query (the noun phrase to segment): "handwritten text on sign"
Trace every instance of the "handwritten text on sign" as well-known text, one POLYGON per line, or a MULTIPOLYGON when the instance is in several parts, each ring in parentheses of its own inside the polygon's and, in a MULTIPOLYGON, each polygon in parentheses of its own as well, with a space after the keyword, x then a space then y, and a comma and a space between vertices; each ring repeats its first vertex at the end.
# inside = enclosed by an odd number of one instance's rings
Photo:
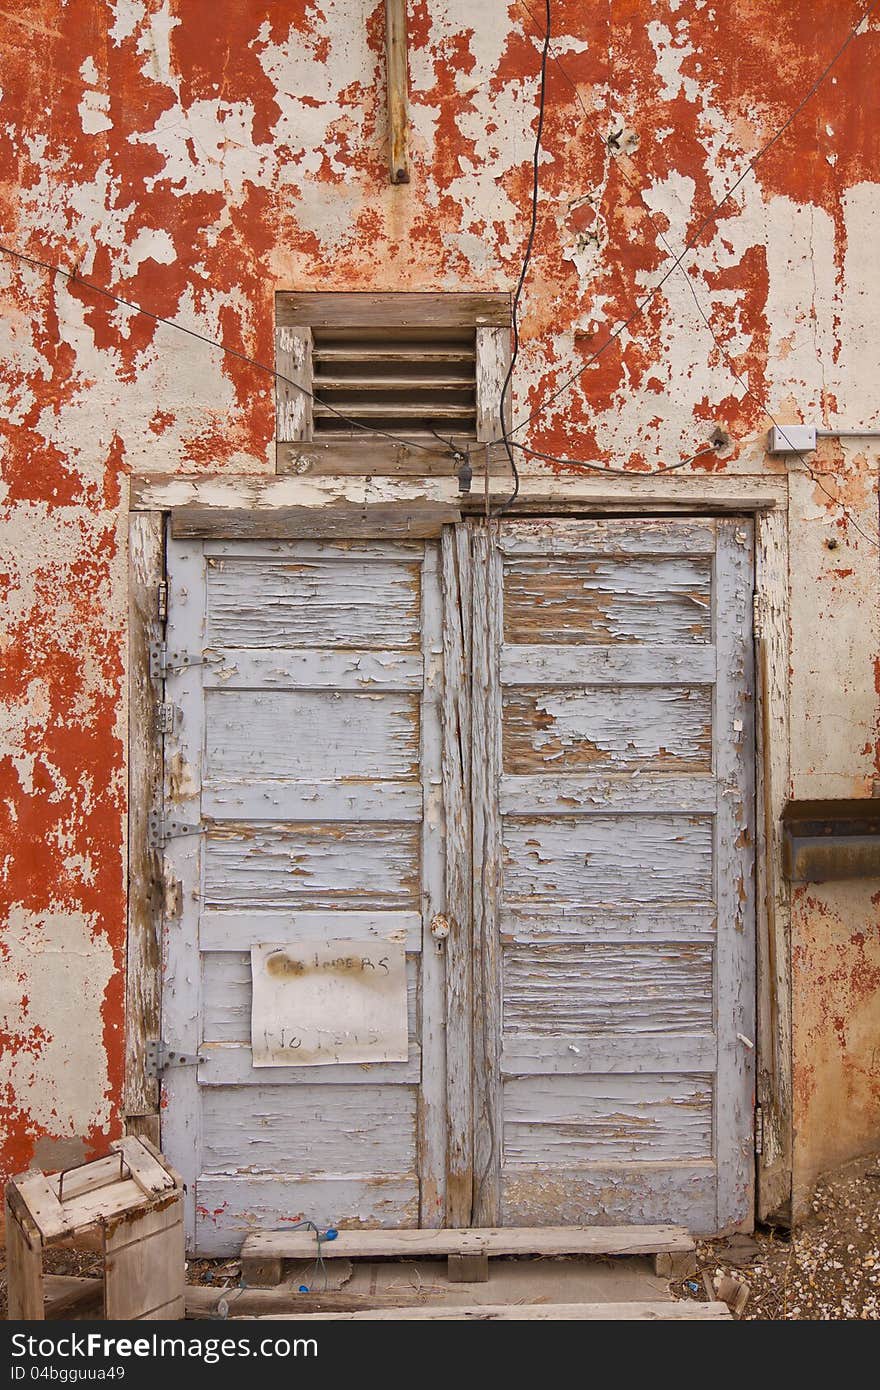
POLYGON ((393 1061, 408 1060, 405 948, 402 940, 336 941, 315 945, 260 944, 252 947, 252 1050, 254 1067, 393 1061))

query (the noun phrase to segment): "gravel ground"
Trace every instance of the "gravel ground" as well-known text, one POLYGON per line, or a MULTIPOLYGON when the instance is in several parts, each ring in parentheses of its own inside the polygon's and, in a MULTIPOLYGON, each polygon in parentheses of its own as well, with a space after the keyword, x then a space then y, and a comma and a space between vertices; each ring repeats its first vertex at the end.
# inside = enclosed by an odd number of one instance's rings
POLYGON ((740 1236, 723 1241, 698 1244, 699 1272, 694 1279, 675 1284, 675 1295, 705 1300, 714 1279, 729 1275, 750 1285, 748 1301, 740 1316, 745 1320, 880 1320, 880 1153, 848 1165, 821 1179, 813 1195, 810 1216, 792 1237, 780 1232, 757 1233, 754 1238, 740 1236))
MULTIPOLYGON (((880 1320, 880 1152, 827 1175, 814 1190, 810 1216, 793 1237, 777 1231, 698 1244, 699 1273, 692 1279, 673 1284, 675 1296, 700 1300, 715 1296, 712 1281, 728 1275, 749 1285, 749 1298, 740 1316, 745 1320, 880 1320)), ((189 1261, 187 1281, 232 1289, 239 1285, 239 1266, 236 1260, 200 1261, 189 1261)), ((100 1258, 92 1253, 48 1249, 44 1268, 51 1273, 91 1275, 100 1273, 100 1258)), ((0 1250, 0 1318, 6 1315, 5 1265, 0 1250)))

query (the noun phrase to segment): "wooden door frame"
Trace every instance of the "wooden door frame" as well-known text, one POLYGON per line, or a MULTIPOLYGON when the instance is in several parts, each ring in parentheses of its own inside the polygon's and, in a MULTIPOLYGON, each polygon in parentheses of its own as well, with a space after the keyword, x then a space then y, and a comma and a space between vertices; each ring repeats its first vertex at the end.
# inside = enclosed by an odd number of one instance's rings
MULTIPOLYGON (((780 819, 790 781, 789 694, 788 477, 695 477, 678 475, 670 479, 611 481, 600 477, 564 480, 554 497, 526 488, 518 516, 698 515, 739 514, 754 519, 757 655, 755 764, 757 787, 757 1093, 763 1140, 757 1159, 757 1219, 781 1225, 790 1224, 793 1155, 792 1102, 790 915, 788 886, 782 872, 780 819)), ((155 474, 132 477, 129 516, 129 769, 126 1060, 123 1106, 127 1130, 159 1140, 158 1085, 145 1074, 144 1043, 159 1034, 161 999, 160 947, 165 890, 156 854, 147 844, 147 814, 161 790, 161 741, 156 731, 155 706, 162 693, 149 669, 149 643, 162 637, 156 595, 164 576, 164 528, 167 512, 184 503, 197 505, 202 498, 217 507, 272 509, 290 502, 288 479, 220 476, 193 478, 155 474)), ((447 1022, 459 1027, 474 1008, 473 991, 461 964, 464 944, 455 921, 469 921, 472 885, 453 875, 447 884, 446 904, 452 933, 447 949, 447 1022)), ((444 708, 444 802, 454 808, 470 790, 469 728, 460 703, 448 698, 444 708)), ((460 1147, 447 1155, 448 1219, 464 1215, 474 1161, 460 1147)), ((461 1045, 447 1062, 447 1105, 460 1107, 471 1060, 461 1045)), ((447 540, 443 547, 444 590, 457 605, 468 578, 447 540)), ((465 621, 443 657, 449 671, 462 661, 470 631, 465 621)))

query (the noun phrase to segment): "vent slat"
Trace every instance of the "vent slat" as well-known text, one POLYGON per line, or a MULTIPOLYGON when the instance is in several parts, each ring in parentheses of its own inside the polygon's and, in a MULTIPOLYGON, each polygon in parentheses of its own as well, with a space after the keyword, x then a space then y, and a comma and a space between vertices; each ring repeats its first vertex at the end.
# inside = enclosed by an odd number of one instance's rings
MULTIPOLYGON (((396 404, 392 406, 377 402, 366 402, 338 404, 335 400, 332 404, 349 416, 356 419, 383 418, 418 419, 422 420, 443 419, 474 420, 476 411, 472 405, 440 402, 396 404)), ((316 419, 338 420, 338 416, 324 404, 316 402, 314 406, 314 415, 316 419)))
POLYGON ((330 377, 314 374, 314 389, 325 394, 332 392, 383 392, 406 391, 432 392, 442 391, 469 392, 473 395, 473 382, 459 376, 408 377, 404 376, 376 377, 330 377))
POLYGON ((475 363, 475 351, 471 348, 442 348, 412 343, 373 348, 360 345, 315 345, 313 353, 315 361, 334 365, 339 364, 368 365, 377 364, 399 364, 404 365, 422 363, 442 365, 456 363, 467 365, 475 363))
POLYGON ((435 330, 409 327, 379 332, 374 329, 314 329, 313 340, 314 427, 316 434, 352 434, 352 428, 334 412, 339 411, 351 419, 410 436, 439 428, 454 429, 459 438, 476 436, 476 330, 435 330))

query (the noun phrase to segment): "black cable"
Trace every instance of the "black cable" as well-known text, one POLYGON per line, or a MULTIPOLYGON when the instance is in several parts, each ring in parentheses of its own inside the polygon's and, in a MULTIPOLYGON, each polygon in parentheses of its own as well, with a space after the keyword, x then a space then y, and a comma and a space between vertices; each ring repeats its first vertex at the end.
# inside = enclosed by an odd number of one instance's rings
POLYGON ((640 315, 682 263, 685 257, 698 241, 704 231, 716 218, 721 209, 766 155, 778 142, 807 105, 856 36, 863 23, 870 18, 880 4, 880 0, 874 0, 863 12, 839 48, 783 124, 747 164, 743 171, 705 216, 680 253, 657 282, 637 304, 633 312, 617 325, 603 344, 591 354, 578 370, 534 409, 532 413, 508 431, 502 422, 503 435, 492 443, 507 442, 509 435, 525 427, 570 387, 620 336, 640 315))
MULTIPOLYGON (((677 264, 686 283, 696 308, 716 347, 743 392, 757 405, 790 444, 784 429, 775 418, 766 401, 747 385, 730 354, 714 329, 710 319, 701 303, 690 275, 679 258, 677 264)), ((675 257, 675 251, 634 181, 627 177, 620 160, 624 157, 636 169, 636 163, 630 154, 623 150, 609 150, 610 157, 628 188, 640 198, 649 221, 670 255, 675 257)), ((848 510, 824 485, 802 451, 794 450, 796 457, 822 492, 835 504, 857 532, 875 548, 880 548, 870 535, 861 527, 848 510)), ((584 106, 576 85, 557 56, 551 53, 552 59, 572 90, 587 122, 592 119, 584 106)), ((618 470, 581 462, 579 466, 631 476, 630 470, 618 470)), ((526 450, 534 455, 554 462, 576 464, 575 460, 564 460, 548 455, 526 450)), ((536 26, 534 17, 525 0, 517 1, 536 26)), ((702 455, 698 454, 681 464, 669 466, 676 469, 702 455)), ((670 469, 660 469, 661 473, 670 469)))
POLYGON ((514 482, 513 490, 509 498, 498 510, 498 516, 506 511, 514 502, 519 492, 520 481, 518 469, 508 437, 505 421, 505 402, 519 351, 518 311, 520 298, 531 257, 536 233, 539 187, 539 169, 541 145, 545 113, 546 87, 546 69, 551 36, 551 0, 545 0, 546 25, 541 60, 538 116, 533 158, 533 170, 530 226, 521 270, 513 299, 512 311, 513 349, 501 391, 499 407, 499 421, 503 440, 514 482))
POLYGON ((702 457, 716 454, 721 444, 712 444, 685 459, 658 469, 641 471, 630 469, 624 469, 588 462, 560 457, 511 441, 512 446, 529 456, 570 467, 587 469, 602 474, 609 474, 624 477, 631 480, 635 478, 660 476, 684 467, 702 457))
POLYGON ((269 375, 275 379, 293 387, 309 399, 321 405, 354 429, 386 439, 409 448, 432 452, 431 447, 361 423, 350 418, 326 400, 264 363, 221 342, 173 320, 157 314, 132 301, 126 299, 99 285, 85 279, 75 270, 71 272, 51 263, 28 255, 0 242, 0 252, 18 260, 60 276, 160 324, 174 329, 269 375))

